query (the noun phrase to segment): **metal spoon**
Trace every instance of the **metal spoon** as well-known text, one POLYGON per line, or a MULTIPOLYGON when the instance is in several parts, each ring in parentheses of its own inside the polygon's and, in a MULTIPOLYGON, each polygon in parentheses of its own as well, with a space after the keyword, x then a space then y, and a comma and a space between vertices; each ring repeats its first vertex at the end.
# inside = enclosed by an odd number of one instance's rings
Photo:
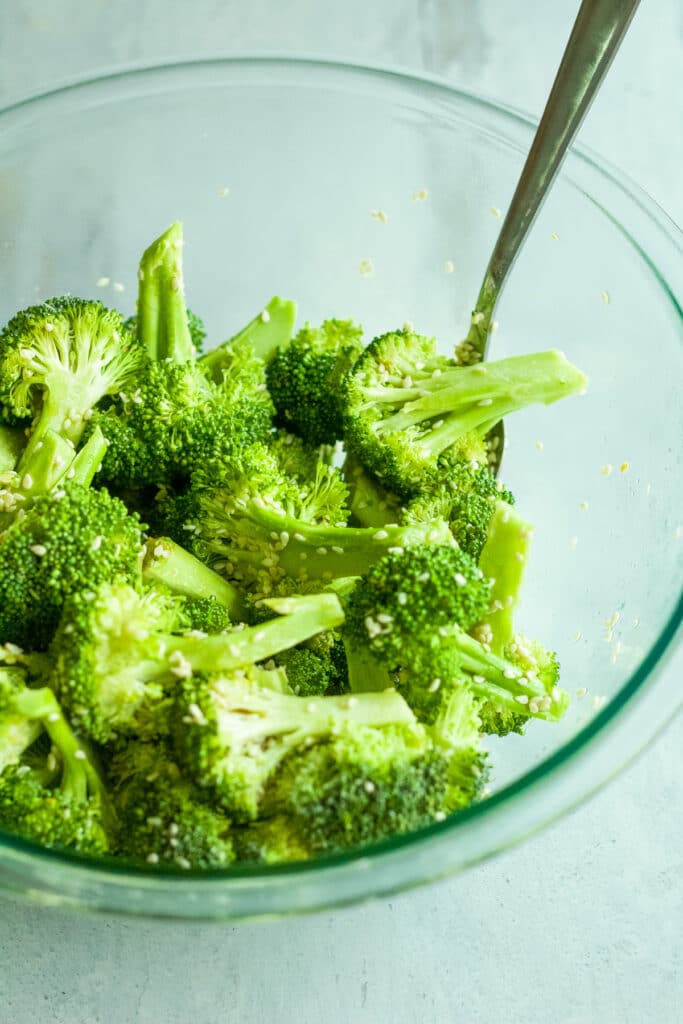
MULTIPOLYGON (((528 232, 543 201, 620 45, 640 0, 583 0, 539 125, 484 276, 466 340, 457 348, 461 362, 475 363, 486 358, 494 313, 501 291, 528 232)), ((504 428, 501 420, 490 433, 490 465, 496 474, 499 469, 504 446, 504 428)))

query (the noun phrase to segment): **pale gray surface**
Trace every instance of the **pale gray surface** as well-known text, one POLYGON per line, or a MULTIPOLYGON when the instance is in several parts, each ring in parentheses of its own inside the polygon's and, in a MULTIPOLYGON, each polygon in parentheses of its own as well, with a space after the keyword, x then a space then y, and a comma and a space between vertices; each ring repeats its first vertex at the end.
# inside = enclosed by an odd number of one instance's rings
MULTIPOLYGON (((307 919, 235 927, 190 927, 83 917, 1 901, 0 905, 0 1021, 10 1024, 86 1024, 216 1024, 229 1021, 305 1024, 324 1020, 402 1024, 455 1021, 465 1024, 592 1024, 673 1024, 682 1018, 681 936, 683 920, 683 718, 679 718, 640 761, 587 806, 521 847, 454 880, 386 902, 307 919)), ((539 112, 578 3, 568 0, 399 0, 334 2, 251 0, 250 4, 197 0, 191 6, 176 0, 7 0, 0 7, 0 105, 74 76, 130 62, 260 50, 315 53, 433 70, 458 83, 535 112, 539 112)), ((679 0, 644 4, 581 138, 640 182, 679 222, 683 219, 681 180, 683 104, 681 81, 683 13, 679 0)), ((681 675, 683 657, 668 668, 681 675)))

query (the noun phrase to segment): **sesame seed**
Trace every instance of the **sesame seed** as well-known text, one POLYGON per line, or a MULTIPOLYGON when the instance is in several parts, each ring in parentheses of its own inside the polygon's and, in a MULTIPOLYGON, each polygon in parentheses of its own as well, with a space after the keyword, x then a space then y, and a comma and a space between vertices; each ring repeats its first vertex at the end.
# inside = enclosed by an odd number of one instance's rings
POLYGON ((380 209, 373 209, 370 214, 372 218, 384 224, 388 223, 388 215, 384 210, 380 209))
POLYGON ((589 506, 588 502, 584 500, 579 503, 579 506, 580 510, 584 511, 588 510, 589 506))
POLYGON ((61 716, 58 712, 51 712, 47 717, 47 722, 55 723, 59 721, 61 716))
POLYGON ((412 193, 412 201, 423 201, 427 199, 429 194, 427 188, 422 188, 412 193))
POLYGON ((592 701, 592 706, 595 711, 602 709, 607 702, 607 697, 602 695, 596 695, 592 701))
POLYGON ((261 312, 260 316, 261 322, 268 323, 271 319, 269 311, 265 309, 261 312))
POLYGON ((364 789, 366 793, 370 794, 374 793, 376 788, 374 783, 367 779, 364 783, 364 789))
POLYGON ((389 535, 386 530, 379 530, 373 535, 373 539, 379 541, 387 539, 389 535))
POLYGON ((337 545, 333 545, 331 548, 332 552, 333 552, 338 555, 343 555, 345 550, 341 547, 337 545))
POLYGON ((23 490, 30 490, 33 486, 33 478, 30 474, 26 473, 23 478, 21 482, 21 486, 23 490))
POLYGON ((570 548, 576 548, 578 544, 578 537, 576 536, 571 536, 569 544, 570 544, 570 548))
POLYGON ((554 231, 550 233, 550 239, 554 241, 555 241, 559 240, 559 235, 554 231))
POLYGON ((601 290, 600 297, 603 303, 606 305, 610 303, 610 294, 605 290, 601 290))
POLYGON ((576 690, 576 694, 577 698, 581 699, 582 698, 588 693, 588 691, 586 687, 582 687, 576 690))
POLYGON ((471 321, 474 326, 478 325, 484 321, 485 317, 484 313, 480 311, 472 313, 471 321))
POLYGON ((495 218, 499 218, 501 216, 501 212, 499 208, 498 208, 494 206, 490 208, 490 212, 495 218))
POLYGON ((46 555, 47 551, 46 546, 39 544, 35 544, 30 547, 30 550, 38 557, 42 557, 46 555))
POLYGON ((358 697, 350 696, 347 701, 347 710, 351 710, 358 705, 358 697))
POLYGON ((98 551, 101 547, 104 539, 102 535, 97 535, 94 539, 90 548, 94 551, 98 551))
POLYGON ((388 554, 399 556, 403 555, 405 551, 404 547, 398 546, 387 547, 388 554))
POLYGON ((50 333, 54 331, 54 326, 55 325, 50 322, 46 322, 45 325, 45 329, 50 333))
POLYGON ((481 685, 485 682, 485 678, 481 675, 477 674, 473 676, 473 681, 476 683, 481 685))
POLYGON ((98 278, 96 282, 96 287, 104 287, 108 286, 110 282, 110 278, 106 276, 101 276, 103 277, 98 278))
POLYGON ((612 630, 618 622, 620 618, 620 613, 616 610, 605 623, 605 630, 612 630))
POLYGON ((620 466, 620 472, 623 473, 629 472, 628 471, 630 467, 628 462, 623 462, 620 466))
POLYGON ((444 269, 447 274, 450 274, 454 272, 455 268, 453 261, 449 260, 445 260, 444 269))
POLYGON ((159 858, 158 853, 152 852, 147 855, 146 859, 147 863, 152 864, 150 865, 155 865, 159 863, 159 858))
POLYGON ((294 533, 294 540, 301 543, 305 542, 305 537, 300 533, 294 533))
POLYGON ((317 709, 317 705, 313 702, 309 702, 306 706, 306 711, 311 714, 315 713, 317 709))
POLYGON ((73 755, 75 759, 83 761, 87 760, 86 753, 80 748, 75 751, 73 755))
POLYGON ((539 710, 539 706, 537 701, 531 700, 528 705, 529 711, 533 714, 537 714, 539 710))
POLYGON ((528 695, 524 694, 519 694, 521 695, 516 695, 514 699, 520 704, 525 705, 529 703, 529 699, 528 695))
POLYGON ((230 187, 224 186, 218 190, 217 194, 219 198, 226 198, 230 192, 230 187))
POLYGON ((399 605, 404 606, 407 604, 407 595, 403 592, 397 592, 397 601, 399 605))
POLYGON ((413 331, 414 330, 414 326, 412 322, 410 320, 406 320, 403 324, 403 330, 409 333, 413 331))
POLYGON ((160 827, 162 824, 162 818, 158 816, 151 816, 146 819, 147 826, 156 827, 160 827))
POLYGON ((361 259, 359 265, 359 273, 363 276, 368 276, 374 274, 374 264, 371 259, 366 257, 361 259))
POLYGON ((646 484, 644 489, 646 494, 649 495, 651 492, 652 488, 652 484, 648 482, 646 484))
POLYGON ((544 448, 543 442, 539 440, 537 440, 534 445, 537 451, 542 452, 544 448))
POLYGON ((116 281, 112 282, 112 287, 113 291, 120 293, 124 291, 125 287, 123 283, 116 281))
POLYGON ((454 574, 454 580, 457 586, 465 586, 467 582, 466 577, 462 573, 458 572, 454 574))
POLYGON ((177 823, 174 822, 169 825, 168 830, 169 835, 173 837, 178 836, 180 829, 177 823))
POLYGON ((556 703, 560 701, 561 697, 561 690, 556 684, 551 691, 552 700, 556 703))
POLYGON ((434 818, 435 822, 441 822, 445 821, 447 816, 444 811, 440 810, 435 813, 434 818))
POLYGON ((512 667, 513 666, 507 666, 503 671, 503 676, 508 679, 517 679, 521 674, 519 670, 512 667))
POLYGON ((429 685, 428 692, 433 693, 437 692, 441 685, 441 678, 435 678, 429 685))

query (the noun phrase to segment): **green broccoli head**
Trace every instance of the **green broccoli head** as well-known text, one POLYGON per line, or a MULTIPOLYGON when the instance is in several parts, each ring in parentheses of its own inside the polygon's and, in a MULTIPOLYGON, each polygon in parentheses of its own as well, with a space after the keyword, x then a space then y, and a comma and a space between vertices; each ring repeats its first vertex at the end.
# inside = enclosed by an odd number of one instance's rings
POLYGON ((184 869, 226 866, 234 860, 231 824, 221 810, 207 804, 198 788, 183 777, 170 751, 163 742, 147 743, 134 741, 116 751, 109 767, 109 775, 114 785, 113 798, 120 824, 116 849, 118 855, 151 865, 172 864, 184 869))
POLYGON ((416 721, 406 703, 393 691, 348 697, 326 696, 310 699, 263 687, 248 669, 209 679, 194 677, 184 681, 180 692, 175 721, 175 746, 185 770, 201 786, 210 788, 230 815, 239 822, 256 819, 266 784, 285 757, 298 748, 331 737, 339 729, 367 726, 381 728, 390 725, 411 725, 416 721))
POLYGON ((228 629, 231 624, 229 612, 215 597, 185 597, 183 603, 183 610, 188 622, 188 629, 194 631, 210 635, 220 633, 228 629))
POLYGON ((58 623, 64 603, 70 595, 95 588, 103 581, 119 577, 133 581, 139 577, 141 562, 141 526, 137 516, 129 514, 124 504, 106 493, 69 482, 63 491, 38 499, 27 514, 17 519, 0 537, 0 642, 9 641, 29 648, 44 649, 48 644, 58 623))
POLYGON ((89 755, 70 728, 51 689, 28 689, 19 673, 0 670, 0 826, 46 846, 74 849, 86 854, 104 853, 110 848, 117 824, 103 784, 89 755))
POLYGON ((313 855, 340 851, 413 831, 445 818, 449 788, 449 764, 445 756, 432 747, 424 731, 409 723, 378 728, 360 727, 344 731, 327 741, 289 755, 267 789, 262 806, 263 816, 284 816, 303 848, 313 855))
POLYGON ((124 390, 139 371, 144 361, 144 352, 125 329, 120 314, 103 306, 100 302, 66 296, 53 299, 17 313, 0 334, 0 400, 15 416, 36 418, 30 441, 20 461, 20 472, 29 472, 34 448, 50 428, 75 444, 79 441, 90 413, 103 397, 124 390))
POLYGON ((362 329, 352 321, 326 320, 319 328, 305 326, 288 345, 279 349, 269 362, 267 369, 267 382, 280 422, 310 445, 315 446, 334 443, 343 438, 343 425, 340 392, 340 383, 362 353, 362 329))
POLYGON ((374 339, 348 374, 344 386, 344 434, 349 451, 390 490, 405 500, 426 489, 425 482, 438 473, 439 459, 446 453, 455 459, 486 461, 485 438, 498 421, 510 413, 535 403, 549 403, 585 390, 586 378, 557 351, 536 353, 473 366, 461 366, 438 352, 436 341, 403 329, 374 339))

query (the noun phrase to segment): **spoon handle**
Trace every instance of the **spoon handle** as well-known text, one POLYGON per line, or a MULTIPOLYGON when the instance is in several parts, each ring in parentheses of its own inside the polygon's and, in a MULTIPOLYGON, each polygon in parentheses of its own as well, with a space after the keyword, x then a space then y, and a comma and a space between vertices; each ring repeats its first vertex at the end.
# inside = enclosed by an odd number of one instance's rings
POLYGON ((488 265, 473 314, 468 336, 461 350, 461 357, 468 362, 477 362, 486 356, 494 310, 501 290, 519 250, 606 73, 620 45, 640 0, 583 0, 537 131, 488 265))

